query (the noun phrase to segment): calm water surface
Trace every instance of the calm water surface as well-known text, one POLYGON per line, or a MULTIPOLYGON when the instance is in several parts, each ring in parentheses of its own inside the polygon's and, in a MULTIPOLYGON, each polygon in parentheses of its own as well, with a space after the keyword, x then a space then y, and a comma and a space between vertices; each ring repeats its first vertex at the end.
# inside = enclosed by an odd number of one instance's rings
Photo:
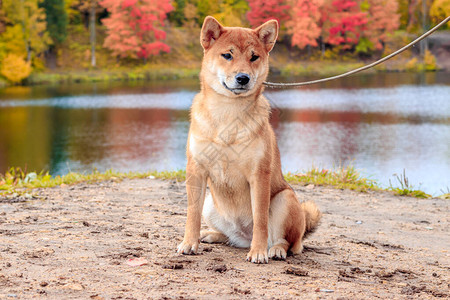
MULTIPOLYGON (((389 179, 397 186, 395 175, 405 170, 410 183, 436 196, 450 188, 450 73, 418 74, 392 73, 394 74, 360 75, 343 80, 294 90, 266 90, 266 95, 274 108, 271 121, 277 135, 284 171, 302 171, 314 165, 325 168, 341 165, 352 164, 366 176, 377 180, 385 186, 389 186, 389 179)), ((123 171, 171 170, 185 168, 185 145, 189 126, 188 111, 193 97, 198 89, 198 81, 189 81, 83 84, 7 88, 0 91, 0 172, 4 172, 9 166, 27 166, 28 170, 48 170, 53 174, 63 174, 70 171, 89 172, 96 168, 101 171, 112 168, 123 171)))

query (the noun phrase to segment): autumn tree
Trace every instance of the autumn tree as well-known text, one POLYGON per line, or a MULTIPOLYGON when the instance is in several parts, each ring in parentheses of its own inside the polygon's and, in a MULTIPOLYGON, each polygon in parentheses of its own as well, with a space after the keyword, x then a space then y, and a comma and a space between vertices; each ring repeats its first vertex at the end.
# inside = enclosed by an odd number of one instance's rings
POLYGON ((247 1, 243 0, 223 0, 219 6, 219 12, 213 15, 218 21, 227 26, 245 26, 246 24, 245 15, 249 8, 247 1))
POLYGON ((408 0, 408 4, 407 8, 408 14, 408 24, 406 28, 408 32, 413 32, 418 33, 422 31, 424 26, 427 21, 429 15, 429 10, 434 0, 408 0))
POLYGON ((44 52, 47 48, 51 41, 46 30, 46 22, 44 10, 38 7, 38 0, 3 0, 3 8, 8 21, 8 24, 4 33, 0 39, 0 43, 5 42, 5 39, 8 39, 8 43, 11 43, 18 47, 23 47, 22 52, 25 52, 26 61, 29 62, 34 58, 44 52))
POLYGON ((258 26, 271 19, 276 19, 283 27, 284 22, 290 19, 290 13, 289 11, 291 7, 288 2, 290 0, 279 0, 281 1, 273 0, 248 0, 250 10, 247 14, 247 18, 249 22, 252 26, 258 26))
POLYGON ((169 0, 164 0, 160 1, 156 0, 103 0, 100 4, 107 9, 110 14, 108 18, 103 19, 103 23, 107 30, 107 36, 104 42, 104 46, 112 51, 114 55, 121 57, 143 58, 145 59, 152 55, 156 55, 162 52, 170 52, 170 47, 162 42, 166 37, 166 33, 161 29, 164 25, 164 21, 167 17, 167 13, 173 10, 169 0))
POLYGON ((317 39, 321 35, 321 30, 319 23, 321 16, 321 7, 323 6, 324 0, 293 0, 291 3, 292 10, 291 11, 291 19, 286 22, 288 33, 292 35, 292 45, 302 49, 309 45, 314 47, 318 46, 317 39))
POLYGON ((0 73, 12 83, 20 83, 21 81, 29 76, 32 70, 30 62, 25 62, 22 56, 17 55, 12 53, 10 53, 3 59, 1 64, 0 73))
POLYGON ((67 2, 66 10, 71 18, 75 18, 80 12, 84 15, 87 16, 87 20, 85 22, 86 26, 89 30, 89 39, 91 47, 91 66, 96 67, 96 51, 95 53, 96 45, 96 31, 97 15, 105 10, 102 6, 99 5, 99 0, 66 0, 67 2))
POLYGON ((213 15, 220 12, 219 4, 217 0, 193 0, 195 1, 191 1, 195 4, 196 8, 197 18, 198 24, 201 26, 205 18, 210 15, 213 15))
POLYGON ((184 15, 186 20, 185 21, 184 25, 188 28, 193 28, 198 27, 197 9, 195 5, 191 3, 186 3, 186 4, 183 10, 184 15))
POLYGON ((399 28, 400 24, 400 15, 398 12, 398 4, 396 1, 386 0, 367 0, 362 7, 363 10, 368 12, 367 19, 368 17, 367 25, 356 47, 357 52, 367 53, 373 50, 382 50, 386 41, 388 40, 389 35, 399 28))
POLYGON ((0 34, 2 34, 6 29, 6 24, 7 20, 4 9, 3 8, 3 3, 4 2, 0 1, 0 34))
MULTIPOLYGON (((450 0, 435 0, 431 6, 430 11, 430 15, 431 19, 434 23, 438 23, 444 19, 448 16, 450 16, 450 0)), ((448 22, 446 27, 450 28, 450 24, 448 22)))
POLYGON ((358 44, 361 36, 366 27, 368 21, 366 12, 361 11, 360 4, 358 0, 326 0, 322 12, 322 35, 324 42, 333 45, 341 45, 343 49, 349 49, 358 44))

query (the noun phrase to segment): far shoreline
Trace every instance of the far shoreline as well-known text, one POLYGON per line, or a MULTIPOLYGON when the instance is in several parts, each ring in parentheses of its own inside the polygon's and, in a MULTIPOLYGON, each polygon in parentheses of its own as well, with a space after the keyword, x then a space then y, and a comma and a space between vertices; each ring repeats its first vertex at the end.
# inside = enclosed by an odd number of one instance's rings
MULTIPOLYGON (((146 64, 138 68, 121 68, 112 70, 100 69, 72 70, 57 70, 34 73, 20 84, 14 85, 4 80, 0 79, 0 88, 4 88, 14 86, 31 86, 53 84, 89 83, 100 82, 121 82, 178 80, 193 79, 197 79, 200 72, 200 62, 197 67, 189 67, 146 64)), ((371 61, 364 62, 355 60, 347 61, 302 61, 280 65, 272 64, 270 70, 270 76, 290 77, 313 76, 317 78, 322 78, 341 74, 360 67, 371 62, 371 61)), ((387 63, 365 71, 359 74, 394 73, 402 72, 415 73, 424 73, 445 72, 449 71, 439 67, 435 69, 428 69, 421 63, 408 67, 405 62, 396 61, 395 63, 387 63)))

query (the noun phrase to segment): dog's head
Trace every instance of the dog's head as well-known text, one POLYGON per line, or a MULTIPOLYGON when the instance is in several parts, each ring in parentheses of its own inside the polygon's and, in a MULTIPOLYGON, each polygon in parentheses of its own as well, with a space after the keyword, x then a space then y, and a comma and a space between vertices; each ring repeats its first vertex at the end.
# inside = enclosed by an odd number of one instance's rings
POLYGON ((268 73, 268 67, 269 53, 272 49, 276 41, 278 33, 278 22, 274 20, 269 21, 254 30, 245 28, 235 27, 223 27, 217 20, 212 17, 206 17, 202 27, 200 39, 204 52, 204 56, 201 75, 204 83, 208 85, 218 93, 230 97, 237 97, 248 96, 260 90, 263 82, 266 78, 268 73))

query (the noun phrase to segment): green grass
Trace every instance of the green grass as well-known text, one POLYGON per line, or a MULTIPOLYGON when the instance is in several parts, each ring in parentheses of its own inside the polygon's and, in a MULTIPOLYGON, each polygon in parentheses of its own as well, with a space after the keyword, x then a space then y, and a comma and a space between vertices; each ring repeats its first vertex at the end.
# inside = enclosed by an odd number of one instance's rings
MULTIPOLYGON (((286 63, 288 64, 278 66, 281 75, 286 77, 293 76, 319 76, 324 77, 338 75, 363 66, 365 64, 357 61, 344 62, 338 61, 328 61, 310 62, 300 61, 293 63, 286 63)), ((377 72, 374 68, 371 72, 377 72)))
POLYGON ((407 179, 405 170, 403 170, 403 174, 397 175, 399 174, 394 174, 400 186, 395 188, 390 180, 390 187, 387 189, 398 195, 403 196, 409 196, 419 198, 431 198, 432 196, 420 190, 414 188, 409 182, 408 177, 407 179))
MULTIPOLYGON (((91 173, 79 173, 71 172, 62 176, 52 176, 47 172, 28 172, 17 167, 9 169, 5 174, 0 174, 0 196, 15 195, 28 195, 34 188, 46 188, 64 185, 71 185, 84 182, 87 183, 94 183, 109 180, 120 181, 124 179, 143 178, 156 178, 168 180, 185 181, 186 177, 185 170, 172 171, 130 172, 127 173, 110 170, 102 173, 95 170, 91 173)), ((347 189, 360 192, 375 191, 388 191, 401 196, 408 196, 420 198, 431 198, 431 195, 412 187, 407 178, 404 171, 402 175, 396 176, 400 187, 395 187, 391 184, 389 188, 385 189, 381 188, 375 180, 365 178, 352 166, 336 168, 332 170, 318 168, 314 167, 307 171, 302 173, 288 173, 284 175, 285 179, 292 184, 308 185, 313 184, 319 186, 330 186, 339 189, 347 189)), ((449 199, 449 193, 443 194, 438 198, 449 199)))
POLYGON ((92 183, 108 180, 114 180, 119 181, 127 178, 131 179, 136 178, 148 178, 152 176, 155 178, 166 179, 173 179, 179 181, 185 181, 185 170, 173 171, 167 171, 159 172, 155 171, 149 172, 130 172, 126 173, 109 170, 103 173, 96 171, 88 174, 71 172, 62 176, 52 176, 47 172, 42 172, 38 173, 34 172, 27 172, 17 167, 15 168, 11 168, 4 174, 0 174, 0 195, 3 195, 17 193, 21 194, 26 193, 30 190, 37 188, 46 188, 64 185, 71 185, 83 182, 92 183))
POLYGON ((26 85, 59 83, 71 83, 94 82, 128 81, 161 80, 165 80, 188 79, 197 78, 200 70, 197 68, 172 68, 168 66, 150 66, 146 68, 128 69, 124 69, 109 71, 94 70, 88 71, 83 71, 51 72, 33 73, 25 82, 26 85))
POLYGON ((370 190, 381 190, 376 181, 362 177, 360 173, 351 166, 336 168, 335 170, 321 169, 314 167, 304 173, 295 173, 297 174, 288 173, 284 176, 289 183, 296 184, 303 184, 305 185, 310 184, 330 186, 340 189, 348 189, 363 192, 370 190))

